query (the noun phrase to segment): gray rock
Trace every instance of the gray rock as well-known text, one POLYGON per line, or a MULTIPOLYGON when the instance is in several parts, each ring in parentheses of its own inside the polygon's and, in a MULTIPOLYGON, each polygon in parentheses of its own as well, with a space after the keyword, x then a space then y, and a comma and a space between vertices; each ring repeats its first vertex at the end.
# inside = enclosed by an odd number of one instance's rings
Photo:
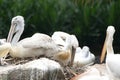
POLYGON ((65 77, 62 71, 62 68, 59 63, 56 62, 52 60, 50 60, 46 58, 39 58, 41 59, 31 61, 29 62, 24 64, 14 65, 0 66, 0 80, 65 80, 65 77))

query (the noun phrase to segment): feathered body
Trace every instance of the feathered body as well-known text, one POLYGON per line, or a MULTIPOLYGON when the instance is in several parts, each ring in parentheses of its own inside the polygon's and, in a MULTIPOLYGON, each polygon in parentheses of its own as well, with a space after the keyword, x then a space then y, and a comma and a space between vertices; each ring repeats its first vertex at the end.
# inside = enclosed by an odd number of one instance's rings
POLYGON ((103 61, 106 50, 107 49, 106 63, 106 67, 108 72, 110 76, 109 75, 110 79, 116 80, 120 80, 120 68, 119 70, 120 66, 120 54, 114 54, 114 51, 112 46, 114 33, 115 33, 115 30, 113 26, 109 26, 107 29, 106 34, 107 32, 106 37, 106 38, 104 46, 102 51, 101 62, 103 61))

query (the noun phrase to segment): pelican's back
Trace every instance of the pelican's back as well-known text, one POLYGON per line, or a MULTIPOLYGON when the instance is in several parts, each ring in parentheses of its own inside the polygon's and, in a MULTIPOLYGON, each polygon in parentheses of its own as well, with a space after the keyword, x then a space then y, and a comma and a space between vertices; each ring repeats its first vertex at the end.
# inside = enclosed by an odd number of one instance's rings
POLYGON ((52 56, 58 52, 59 52, 60 49, 59 49, 58 45, 54 44, 56 43, 51 39, 52 38, 48 36, 48 35, 40 33, 37 33, 32 36, 33 37, 26 38, 22 40, 16 45, 16 49, 20 50, 19 51, 19 54, 23 57, 27 57, 36 56, 45 55, 46 56, 47 54, 47 57, 51 57, 52 56))

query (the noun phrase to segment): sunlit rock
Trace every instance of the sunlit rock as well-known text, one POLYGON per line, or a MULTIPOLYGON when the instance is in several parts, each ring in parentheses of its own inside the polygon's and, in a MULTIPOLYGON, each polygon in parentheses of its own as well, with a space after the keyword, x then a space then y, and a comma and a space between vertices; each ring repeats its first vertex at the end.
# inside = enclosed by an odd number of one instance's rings
POLYGON ((65 78, 62 71, 61 66, 59 65, 60 64, 52 60, 50 60, 46 58, 42 58, 40 59, 31 61, 27 63, 23 64, 16 65, 0 66, 0 80, 64 80, 65 78))

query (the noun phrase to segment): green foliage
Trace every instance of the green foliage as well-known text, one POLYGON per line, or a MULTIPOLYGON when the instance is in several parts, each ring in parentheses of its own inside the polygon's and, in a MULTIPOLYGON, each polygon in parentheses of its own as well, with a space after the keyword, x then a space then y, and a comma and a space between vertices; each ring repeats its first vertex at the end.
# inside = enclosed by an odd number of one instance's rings
POLYGON ((1 22, 0 27, 4 28, 2 29, 0 29, 1 33, 2 38, 3 37, 7 36, 10 25, 11 18, 17 15, 22 15, 24 16, 26 25, 25 26, 25 30, 23 35, 24 35, 23 37, 31 36, 32 34, 36 32, 40 32, 48 34, 52 34, 54 31, 58 30, 67 31, 67 32, 71 30, 72 24, 72 20, 74 16, 72 16, 76 13, 76 9, 73 3, 69 1, 63 0, 58 1, 54 0, 37 0, 39 1, 31 0, 13 0, 9 1, 5 0, 1 0, 0 5, 1 5, 0 8, 2 11, 0 14, 2 18, 1 18, 2 20, 0 22, 1 22), (6 30, 3 29, 7 28, 6 29, 6 30))
MULTIPOLYGON (((81 41, 82 45, 88 45, 92 47, 93 46, 99 45, 104 42, 102 41, 104 40, 107 26, 111 25, 115 26, 116 29, 119 29, 120 21, 119 12, 120 14, 119 8, 120 10, 120 0, 116 1, 112 0, 75 0, 73 1, 79 10, 79 11, 76 18, 78 18, 75 20, 79 21, 78 24, 81 30, 80 30, 81 32, 77 35, 79 35, 80 43, 81 41), (76 3, 77 1, 77 5, 76 3)), ((115 31, 119 33, 116 33, 117 35, 115 35, 115 40, 116 40, 115 44, 119 44, 120 43, 119 39, 116 39, 116 36, 120 38, 119 31, 115 31)))
MULTIPOLYGON (((105 36, 105 32, 108 25, 114 25, 117 30, 120 29, 119 27, 120 23, 120 10, 119 12, 120 6, 120 0, 117 1, 113 0, 8 0, 0 0, 0 38, 2 38, 7 37, 12 17, 17 16, 15 15, 20 15, 24 16, 25 20, 25 30, 21 38, 30 36, 36 32, 40 32, 45 33, 49 35, 51 35, 54 31, 58 31, 59 30, 63 31, 77 35, 78 39, 79 39, 80 45, 85 45, 92 46, 102 44, 105 36)), ((120 37, 119 33, 120 34, 118 30, 115 36, 116 36, 120 37)), ((119 39, 114 38, 116 39, 116 43, 120 43, 119 39)))

